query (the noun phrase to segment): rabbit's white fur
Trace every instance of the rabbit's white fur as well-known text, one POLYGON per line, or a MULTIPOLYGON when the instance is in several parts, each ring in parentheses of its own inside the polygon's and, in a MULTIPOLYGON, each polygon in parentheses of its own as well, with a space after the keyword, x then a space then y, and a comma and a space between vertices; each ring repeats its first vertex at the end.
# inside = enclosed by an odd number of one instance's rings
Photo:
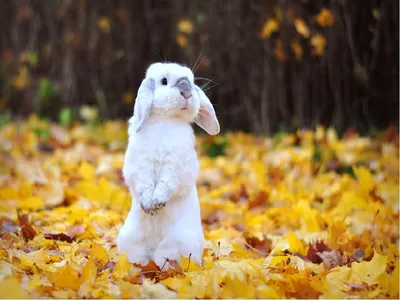
POLYGON ((130 119, 128 132, 129 138, 123 169, 123 175, 132 197, 131 209, 119 234, 117 242, 119 253, 126 253, 130 262, 145 265, 151 259, 160 267, 164 265, 166 258, 180 262, 180 255, 190 256, 197 264, 201 264, 204 242, 196 184, 199 168, 195 146, 195 137, 190 123, 195 122, 210 134, 218 134, 219 125, 211 104, 201 89, 195 85, 193 73, 189 68, 173 63, 155 63, 150 66, 142 83, 136 100, 134 116, 130 119), (180 78, 188 81, 178 86, 180 78), (162 79, 167 79, 168 84, 163 86, 162 79), (184 98, 182 92, 186 93, 184 98))

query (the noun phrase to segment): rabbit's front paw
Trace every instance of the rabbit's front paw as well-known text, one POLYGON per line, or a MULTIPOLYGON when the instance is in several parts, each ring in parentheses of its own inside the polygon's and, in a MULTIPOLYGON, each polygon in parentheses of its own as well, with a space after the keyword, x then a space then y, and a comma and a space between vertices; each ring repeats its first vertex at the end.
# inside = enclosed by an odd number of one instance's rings
POLYGON ((152 215, 154 215, 166 205, 166 202, 158 199, 152 199, 152 201, 145 203, 147 202, 141 202, 141 207, 145 213, 152 215))

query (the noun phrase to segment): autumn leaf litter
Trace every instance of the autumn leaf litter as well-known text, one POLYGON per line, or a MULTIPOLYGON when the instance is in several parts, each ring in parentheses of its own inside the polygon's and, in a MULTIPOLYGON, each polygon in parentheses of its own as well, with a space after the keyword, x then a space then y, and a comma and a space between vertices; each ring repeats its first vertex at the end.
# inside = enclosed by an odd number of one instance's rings
POLYGON ((97 126, 78 124, 66 128, 31 117, 27 121, 8 123, 0 129, 0 151, 0 295, 4 298, 48 297, 65 298, 219 298, 399 298, 398 235, 399 159, 398 134, 393 134, 393 127, 376 138, 362 137, 352 130, 340 140, 334 130, 319 127, 314 131, 303 130, 268 138, 239 133, 210 137, 199 137, 197 144, 201 169, 198 184, 206 246, 203 257, 203 266, 198 266, 188 257, 182 257, 182 264, 167 260, 162 269, 153 264, 138 266, 130 264, 125 256, 116 252, 116 236, 130 206, 130 196, 121 176, 126 139, 125 122, 106 122, 97 126))

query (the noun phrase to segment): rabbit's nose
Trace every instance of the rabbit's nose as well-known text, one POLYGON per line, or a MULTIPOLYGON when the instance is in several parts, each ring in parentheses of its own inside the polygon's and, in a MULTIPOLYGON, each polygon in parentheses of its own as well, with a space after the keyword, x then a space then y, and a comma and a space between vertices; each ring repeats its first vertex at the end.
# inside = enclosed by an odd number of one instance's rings
POLYGON ((190 92, 185 92, 187 91, 182 92, 181 90, 180 94, 186 99, 190 98, 192 95, 190 92))

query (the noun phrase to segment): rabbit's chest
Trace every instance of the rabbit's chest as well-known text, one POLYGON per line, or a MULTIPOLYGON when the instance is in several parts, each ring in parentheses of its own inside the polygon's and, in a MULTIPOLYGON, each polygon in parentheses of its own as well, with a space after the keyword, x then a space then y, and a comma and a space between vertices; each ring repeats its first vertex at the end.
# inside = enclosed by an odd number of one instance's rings
POLYGON ((198 164, 197 155, 194 149, 186 148, 182 147, 182 148, 171 147, 171 148, 163 146, 158 148, 154 150, 153 155, 154 153, 154 168, 158 175, 161 171, 165 171, 165 168, 169 168, 172 173, 179 176, 184 181, 186 177, 191 180, 193 176, 197 177, 199 167, 198 164))
POLYGON ((184 127, 178 126, 174 127, 174 124, 166 124, 160 125, 160 124, 144 127, 140 134, 133 134, 128 147, 126 159, 126 166, 132 168, 132 173, 137 177, 143 177, 145 173, 147 178, 156 183, 161 179, 166 180, 172 179, 176 180, 178 177, 179 185, 179 192, 187 193, 185 186, 188 190, 194 186, 198 175, 199 168, 195 146, 195 138, 190 126, 184 127))

